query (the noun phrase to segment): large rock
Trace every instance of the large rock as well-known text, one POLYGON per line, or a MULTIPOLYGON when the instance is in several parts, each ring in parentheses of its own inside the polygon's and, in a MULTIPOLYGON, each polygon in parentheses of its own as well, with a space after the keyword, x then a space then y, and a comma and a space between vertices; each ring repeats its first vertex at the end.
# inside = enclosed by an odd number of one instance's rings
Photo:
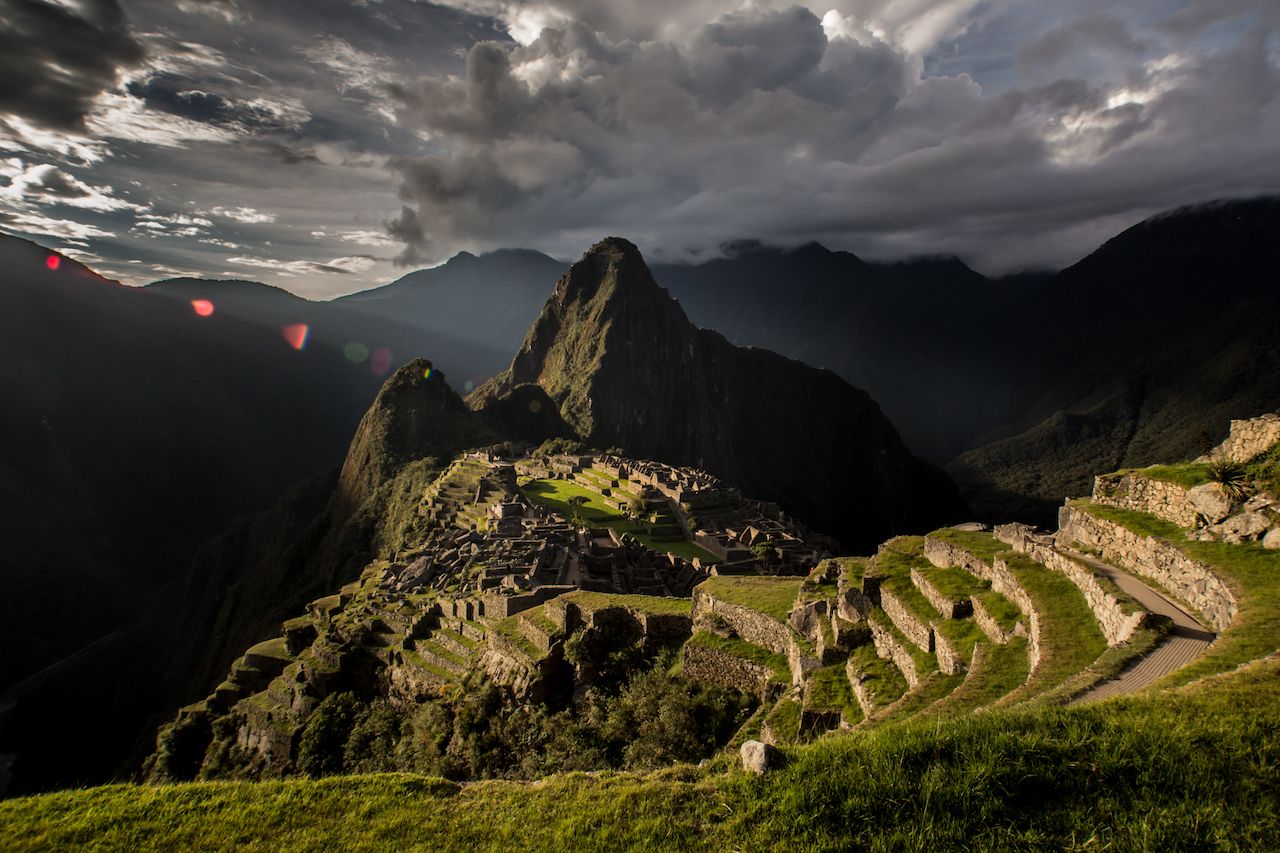
POLYGON ((1263 548, 1270 549, 1280 549, 1280 526, 1270 530, 1263 538, 1261 543, 1263 548))
POLYGON ((1228 518, 1213 528, 1222 541, 1234 544, 1244 541, 1256 540, 1262 536, 1270 526, 1270 517, 1264 512, 1242 512, 1228 518))
POLYGON ((1196 512, 1203 516, 1208 524, 1215 524, 1228 517, 1232 508, 1232 502, 1222 491, 1216 483, 1208 483, 1193 488, 1188 492, 1188 496, 1196 512))
POLYGON ((744 769, 758 775, 777 767, 780 762, 781 754, 774 746, 755 740, 751 740, 744 743, 741 748, 740 753, 744 769))

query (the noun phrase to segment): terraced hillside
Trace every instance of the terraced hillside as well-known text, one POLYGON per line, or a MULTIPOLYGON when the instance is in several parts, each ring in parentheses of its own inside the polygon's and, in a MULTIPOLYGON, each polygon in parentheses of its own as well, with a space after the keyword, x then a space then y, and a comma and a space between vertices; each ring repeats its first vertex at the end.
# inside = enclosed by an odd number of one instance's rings
MULTIPOLYGON (((1156 810, 1153 826, 1179 826, 1180 838, 1204 838, 1184 799, 1195 794, 1224 814, 1276 789, 1265 769, 1280 750, 1264 718, 1280 649, 1280 523, 1280 415, 1235 422, 1228 440, 1202 461, 1100 476, 1090 498, 1067 501, 1052 535, 1015 522, 990 529, 974 523, 890 539, 868 558, 818 554, 802 575, 768 574, 767 569, 808 550, 779 538, 749 571, 682 561, 672 552, 637 566, 611 560, 613 588, 591 590, 602 578, 597 528, 577 525, 521 499, 532 482, 580 484, 618 510, 666 492, 627 488, 639 478, 663 474, 682 531, 697 514, 699 473, 610 457, 527 457, 512 464, 483 453, 458 458, 423 496, 424 547, 369 565, 362 578, 282 625, 282 636, 249 648, 214 694, 161 731, 152 778, 268 777, 296 773, 299 745, 336 691, 357 691, 402 706, 492 683, 519 696, 525 715, 616 670, 678 648, 671 672, 740 699, 745 710, 710 763, 621 780, 575 778, 579 807, 600 810, 597 797, 613 784, 644 803, 730 787, 740 804, 768 815, 730 754, 751 739, 774 744, 794 767, 827 767, 832 784, 856 784, 848 772, 830 769, 829 757, 854 752, 880 767, 911 744, 921 755, 902 795, 917 809, 930 766, 982 788, 977 766, 1001 749, 1001 762, 1068 761, 1069 744, 1106 751, 1087 760, 1135 779, 1125 796, 1156 810), (552 556, 544 538, 537 559, 518 572, 515 528, 575 540, 552 556), (630 593, 620 580, 657 564, 666 572, 647 576, 669 594, 684 579, 683 595, 630 593), (1220 752, 1193 759, 1168 739, 1174 731, 1193 739, 1214 735, 1220 752), (1184 791, 1154 791, 1169 756, 1183 756, 1184 791), (1233 801, 1206 779, 1230 770, 1233 801), (427 546, 448 527, 452 551, 427 546)), ((1060 847, 1085 821, 1133 841, 1136 828, 1069 785, 1062 790, 1068 822, 1036 835, 1024 814, 1013 812, 991 838, 1060 847)), ((590 826, 562 822, 563 838, 617 838, 622 843, 712 843, 717 822, 620 833, 608 813, 590 826)), ((1229 846, 1280 838, 1274 818, 1252 812, 1214 837, 1229 846)), ((57 800, 81 828, 102 820, 86 796, 57 800)), ((946 801, 927 823, 943 834, 971 824, 946 801)), ((11 820, 43 814, 52 799, 31 798, 0 811, 11 820)), ((714 540, 712 519, 737 500, 706 499, 711 508, 693 534, 714 540)), ((40 823, 23 843, 68 837, 40 823)), ((239 788, 222 788, 201 796, 254 799, 239 788)), ((636 718, 631 726, 661 727, 664 711, 636 718)), ((373 792, 396 783, 372 778, 349 792, 373 792)), ((776 796, 808 809, 799 793, 771 788, 776 796)), ((104 792, 95 802, 120 812, 115 792, 104 792)), ((859 778, 864 790, 886 790, 886 780, 859 778)), ((447 825, 466 835, 467 819, 454 816, 447 825)), ((483 796, 440 787, 434 796, 483 796)), ((1045 765, 1035 772, 1071 775, 1073 770, 1045 765)), ((777 776, 800 785, 790 767, 777 776)), ((720 533, 738 538, 731 519, 720 533)), ((834 819, 818 810, 815 826, 834 819)), ((541 782, 563 791, 564 779, 541 782)))

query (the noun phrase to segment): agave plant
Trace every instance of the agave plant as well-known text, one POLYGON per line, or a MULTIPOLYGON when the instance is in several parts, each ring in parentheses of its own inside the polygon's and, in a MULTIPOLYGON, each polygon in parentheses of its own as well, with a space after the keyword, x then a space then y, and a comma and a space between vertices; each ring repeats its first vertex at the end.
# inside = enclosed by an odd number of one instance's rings
POLYGON ((1240 502, 1245 500, 1253 493, 1252 484, 1243 465, 1228 459, 1216 459, 1209 462, 1207 468, 1207 475, 1210 481, 1216 483, 1223 494, 1234 502, 1240 502))

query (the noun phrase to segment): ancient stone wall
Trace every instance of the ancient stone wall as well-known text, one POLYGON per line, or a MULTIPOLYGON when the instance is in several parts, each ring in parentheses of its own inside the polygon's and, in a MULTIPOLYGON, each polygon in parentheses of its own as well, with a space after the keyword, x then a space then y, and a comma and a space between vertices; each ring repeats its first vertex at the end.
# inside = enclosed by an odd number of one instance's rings
POLYGON ((1097 517, 1080 508, 1065 505, 1060 514, 1059 539, 1067 543, 1077 543, 1098 550, 1102 558, 1149 578, 1198 611, 1216 630, 1223 631, 1233 620, 1237 611, 1237 601, 1228 584, 1214 573, 1210 566, 1189 557, 1172 544, 1158 538, 1139 535, 1118 524, 1097 517))
POLYGON ((1174 483, 1146 477, 1136 472, 1117 474, 1109 474, 1096 477, 1093 490, 1093 499, 1097 503, 1158 516, 1179 526, 1188 528, 1195 526, 1197 511, 1186 489, 1174 483))
POLYGON ((965 671, 965 664, 962 655, 962 649, 955 647, 942 633, 935 633, 935 650, 939 668, 944 674, 954 675, 965 671))
POLYGON ((929 580, 924 573, 912 568, 910 576, 915 586, 943 618, 952 619, 964 618, 970 614, 972 609, 969 598, 953 599, 941 593, 929 580))
POLYGON ((1089 606, 1110 646, 1115 646, 1127 641, 1137 629, 1143 625, 1147 616, 1147 612, 1130 603, 1122 602, 1102 584, 1090 568, 1050 547, 1035 545, 1027 552, 1030 557, 1045 566, 1066 576, 1079 589, 1089 606))
POLYGON ((934 635, 931 626, 918 618, 906 608, 899 598, 890 591, 881 587, 881 608, 894 624, 906 637, 923 651, 932 653, 934 635))
POLYGON ((1025 629, 1022 622, 1017 622, 1013 630, 1009 631, 1004 630, 997 620, 991 615, 978 599, 974 599, 972 603, 975 622, 991 642, 997 644, 1005 644, 1015 636, 1025 636, 1025 629))
POLYGON ((1223 458, 1238 462, 1246 462, 1280 442, 1280 413, 1270 413, 1251 419, 1231 421, 1229 436, 1225 441, 1212 451, 1211 456, 1215 458, 1223 458))
POLYGON ((908 650, 894 635, 894 634, 872 619, 869 623, 874 644, 878 655, 883 658, 892 660, 902 673, 909 686, 914 687, 921 681, 923 674, 918 671, 913 657, 908 650))
POLYGON ((768 666, 741 658, 723 651, 689 643, 683 649, 683 670, 687 676, 696 680, 713 683, 728 689, 735 689, 764 696, 773 673, 768 666))
POLYGON ((781 623, 757 611, 713 597, 702 588, 694 589, 692 601, 692 615, 695 622, 713 613, 723 619, 743 640, 778 654, 788 654, 792 644, 789 629, 781 623))
POLYGON ((988 563, 975 554, 961 547, 933 537, 926 537, 924 544, 924 557, 939 568, 956 567, 964 568, 979 577, 991 582, 992 589, 1010 599, 1027 617, 1031 667, 1034 672, 1040 657, 1040 638, 1039 615, 1031 598, 1004 560, 999 557, 988 563))

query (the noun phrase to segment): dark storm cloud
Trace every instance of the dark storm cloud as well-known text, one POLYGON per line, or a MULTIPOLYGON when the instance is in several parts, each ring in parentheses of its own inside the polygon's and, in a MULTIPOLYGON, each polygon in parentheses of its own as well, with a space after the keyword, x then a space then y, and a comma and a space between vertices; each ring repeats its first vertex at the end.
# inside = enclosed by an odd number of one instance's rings
POLYGON ((60 130, 81 130, 96 96, 115 85, 121 70, 140 63, 145 55, 118 0, 84 0, 72 7, 43 0, 0 0, 0 113, 14 113, 37 125, 60 130))
POLYGON ((922 75, 934 52, 959 48, 972 35, 955 10, 967 8, 971 23, 985 14, 975 3, 916 4, 917 17, 902 16, 903 4, 865 2, 810 6, 687 3, 679 14, 702 14, 702 23, 674 31, 642 27, 608 2, 604 11, 537 2, 480 3, 516 26, 533 19, 554 24, 520 46, 475 45, 464 76, 433 75, 393 88, 401 122, 430 134, 426 152, 393 161, 408 208, 391 231, 409 247, 402 261, 441 257, 461 246, 528 243, 568 255, 601 232, 631 234, 648 250, 671 255, 750 235, 787 243, 816 238, 877 256, 952 251, 993 270, 1071 261, 1117 228, 1164 206, 1280 187, 1280 164, 1267 154, 1280 132, 1274 14, 1243 0, 1226 0, 1215 21, 1250 20, 1250 29, 1208 31, 1209 3, 1193 21, 1186 8, 1155 1, 1142 18, 1091 1, 1042 17, 1036 29, 1008 32, 1001 60, 1013 85, 989 94, 955 62, 953 74, 922 75), (597 21, 598 32, 565 16, 597 21))
POLYGON ((389 258, 420 265, 465 249, 524 245, 571 257, 606 232, 628 235, 657 258, 704 257, 745 236, 789 244, 815 239, 877 258, 951 251, 992 271, 1070 262, 1115 231, 1165 206, 1280 188, 1274 140, 1280 137, 1280 5, 1266 0, 1075 0, 1068 4, 1046 0, 753 0, 442 0, 121 0, 125 4, 0 0, 4 13, 0 115, 0 213, 6 226, 99 254, 121 278, 138 281, 151 272, 260 277, 317 296, 378 284, 396 273, 389 258))

